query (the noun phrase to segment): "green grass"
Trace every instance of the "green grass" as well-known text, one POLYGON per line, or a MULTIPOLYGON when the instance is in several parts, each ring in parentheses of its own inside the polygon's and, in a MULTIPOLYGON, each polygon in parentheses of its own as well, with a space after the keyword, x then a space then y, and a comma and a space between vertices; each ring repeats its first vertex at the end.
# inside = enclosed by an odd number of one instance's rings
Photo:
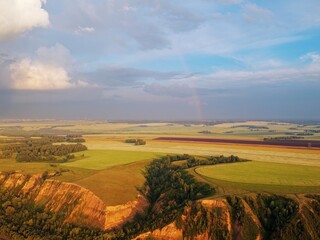
POLYGON ((299 193, 320 192, 320 168, 318 167, 301 166, 288 164, 282 164, 262 162, 246 162, 242 163, 225 164, 212 166, 194 168, 189 171, 199 180, 207 182, 217 189, 219 195, 229 195, 253 192, 257 193, 262 192, 276 193, 280 194, 299 193))
MULTIPOLYGON (((136 187, 141 187, 145 179, 142 175, 142 171, 144 168, 151 160, 146 160, 144 161, 139 161, 127 164, 114 166, 97 172, 89 176, 72 182, 80 185, 90 190, 107 204, 108 206, 113 205, 125 204, 126 202, 135 200, 138 193, 136 187)), ((65 178, 67 175, 71 175, 71 173, 67 173, 60 177, 65 178)))
POLYGON ((21 171, 27 174, 34 174, 46 171, 52 169, 52 168, 49 163, 27 162, 22 162, 20 163, 15 161, 17 160, 14 159, 0 159, 0 171, 21 171))
POLYGON ((76 157, 72 162, 58 164, 54 167, 50 166, 50 163, 32 163, 28 162, 24 163, 19 163, 14 160, 16 159, 0 159, 0 171, 5 171, 22 170, 23 173, 30 174, 41 173, 39 172, 59 170, 61 168, 70 170, 68 172, 64 172, 61 176, 54 177, 54 179, 62 181, 75 183, 90 190, 104 201, 108 205, 114 205, 123 204, 129 201, 135 200, 138 193, 136 187, 141 186, 144 181, 144 179, 141 173, 144 167, 153 159, 161 155, 161 154, 151 152, 112 150, 89 150, 83 152, 75 153, 76 157), (83 153, 85 157, 81 157, 83 153))
POLYGON ((261 162, 243 162, 245 163, 224 164, 206 167, 200 167, 195 170, 197 173, 207 177, 221 180, 226 181, 242 183, 267 184, 271 185, 302 186, 320 186, 320 167, 299 166, 286 164, 269 163, 261 162))
POLYGON ((67 167, 73 167, 89 169, 96 170, 101 170, 112 166, 125 164, 134 162, 142 160, 152 159, 157 157, 161 154, 151 152, 133 151, 111 150, 89 150, 75 154, 77 157, 74 161, 62 164, 60 166, 67 167), (83 153, 84 157, 81 157, 83 153))
POLYGON ((143 146, 136 146, 124 143, 124 140, 133 136, 133 135, 124 136, 114 135, 93 135, 91 136, 86 136, 86 144, 89 149, 106 150, 131 151, 138 151, 172 154, 170 153, 182 154, 186 153, 194 155, 236 155, 242 158, 256 161, 267 162, 291 164, 313 166, 320 167, 320 150, 283 148, 266 146, 251 146, 232 144, 216 144, 185 142, 173 142, 159 141, 148 139, 143 136, 138 137, 146 140, 147 144, 143 146))

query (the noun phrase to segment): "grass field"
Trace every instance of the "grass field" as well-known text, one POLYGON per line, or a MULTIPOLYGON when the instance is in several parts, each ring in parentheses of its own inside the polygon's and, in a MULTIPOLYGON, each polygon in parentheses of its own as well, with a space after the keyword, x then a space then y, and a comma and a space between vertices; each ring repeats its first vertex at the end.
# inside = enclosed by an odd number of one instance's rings
MULTIPOLYGON (((93 192, 109 205, 121 204, 135 199, 137 192, 136 187, 143 183, 142 169, 154 158, 167 153, 173 154, 212 155, 236 155, 244 159, 254 160, 251 162, 230 164, 194 169, 189 170, 200 180, 208 182, 218 190, 218 194, 233 194, 249 192, 303 193, 308 192, 320 192, 320 150, 304 148, 290 148, 266 146, 255 146, 235 144, 172 142, 158 141, 153 139, 163 136, 173 136, 215 138, 260 139, 267 137, 289 136, 309 130, 320 130, 319 125, 304 125, 249 121, 251 122, 226 123, 211 125, 200 123, 196 124, 170 123, 113 123, 94 121, 47 121, 0 122, 0 138, 4 140, 6 134, 10 136, 24 136, 50 133, 55 135, 55 131, 77 132, 84 135, 88 151, 76 153, 76 158, 69 162, 54 165, 47 163, 18 163, 13 159, 0 159, 0 171, 22 170, 22 172, 30 174, 61 169, 67 170, 54 179, 75 183, 87 188, 93 192), (130 138, 143 138, 148 144, 140 146, 124 143, 124 140, 130 138), (200 132, 208 130, 209 134, 204 134, 200 132), (256 129, 248 127, 256 125, 256 129)), ((310 136, 303 136, 307 139, 315 139, 320 138, 320 132, 310 136)))
POLYGON ((280 164, 260 162, 243 162, 245 163, 223 164, 214 166, 202 167, 196 169, 197 173, 205 176, 226 181, 238 182, 243 183, 250 183, 280 185, 312 186, 320 186, 320 168, 314 167, 292 165, 284 164, 280 164))
POLYGON ((15 171, 20 170, 26 174, 34 174, 46 171, 52 171, 61 169, 68 170, 61 175, 53 178, 57 180, 75 183, 90 190, 104 201, 107 205, 115 205, 122 204, 135 199, 138 193, 136 187, 140 187, 144 180, 142 175, 142 171, 147 164, 153 159, 161 155, 161 154, 150 152, 127 151, 111 150, 89 150, 74 154, 77 156, 74 161, 66 163, 54 164, 54 168, 50 163, 39 162, 41 163, 19 163, 12 159, 0 159, 0 171, 15 171))
MULTIPOLYGON (((81 178, 82 179, 71 181, 82 186, 92 191, 99 197, 108 205, 116 205, 123 204, 129 201, 135 200, 138 193, 136 187, 140 187, 144 183, 144 178, 141 173, 144 168, 151 160, 144 160, 127 164, 110 167, 103 170, 98 171, 94 173, 89 176, 81 178)), ((65 175, 60 177, 60 180, 65 180, 68 174, 63 174, 65 175)))
MULTIPOLYGON (((263 162, 242 162, 244 163, 225 164, 212 166, 200 167, 194 169, 194 173, 199 175, 205 179, 205 180, 214 185, 219 185, 230 190, 230 189, 239 188, 243 190, 260 192, 265 191, 287 193, 316 192, 320 191, 320 168, 318 167, 301 166, 288 164, 282 164, 263 162)), ((224 188, 222 192, 226 191, 224 188)))
POLYGON ((143 135, 139 136, 147 140, 147 144, 143 146, 136 146, 124 143, 123 140, 129 137, 130 135, 123 136, 115 135, 91 135, 85 136, 86 140, 86 145, 91 149, 104 149, 124 151, 138 151, 162 153, 175 153, 180 154, 187 153, 197 155, 236 155, 242 158, 257 161, 279 163, 286 163, 299 165, 316 166, 320 166, 320 150, 300 149, 266 146, 251 146, 232 144, 193 143, 187 142, 172 142, 154 141, 151 137, 147 138, 143 135))
POLYGON ((142 185, 144 179, 142 175, 142 171, 147 164, 153 159, 161 155, 161 154, 150 152, 139 152, 111 150, 88 150, 90 151, 81 152, 76 155, 80 155, 85 154, 84 158, 69 163, 61 164, 62 167, 71 169, 72 171, 64 173, 62 176, 56 177, 57 180, 72 182, 91 190, 95 194, 99 197, 108 205, 115 205, 122 204, 135 199, 138 193, 136 188, 142 185))
POLYGON ((49 163, 41 163, 31 162, 33 163, 25 162, 19 163, 14 160, 16 159, 0 159, 0 171, 21 171, 27 174, 34 174, 52 169, 52 168, 49 163))
POLYGON ((79 158, 74 161, 62 164, 61 165, 65 167, 73 167, 97 170, 105 169, 105 168, 117 165, 121 165, 130 163, 142 160, 151 159, 156 157, 161 154, 151 152, 131 151, 107 150, 88 150, 88 151, 76 153, 75 156, 79 158), (81 156, 84 155, 84 157, 81 156))

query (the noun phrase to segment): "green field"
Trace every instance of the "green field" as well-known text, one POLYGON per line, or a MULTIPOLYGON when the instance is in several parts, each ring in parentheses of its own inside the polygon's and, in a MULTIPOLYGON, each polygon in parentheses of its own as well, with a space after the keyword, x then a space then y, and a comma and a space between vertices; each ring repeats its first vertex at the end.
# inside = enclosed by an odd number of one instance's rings
POLYGON ((267 146, 255 146, 232 144, 217 144, 209 143, 158 141, 153 139, 162 135, 147 136, 143 135, 138 136, 146 140, 148 144, 141 146, 137 146, 124 143, 124 140, 133 136, 129 134, 124 136, 117 134, 100 134, 98 135, 85 135, 86 143, 89 149, 101 149, 110 150, 147 152, 164 153, 172 153, 181 154, 186 153, 194 155, 236 155, 242 158, 255 161, 279 163, 285 163, 298 165, 315 166, 320 167, 320 149, 294 148, 286 148, 267 146))
POLYGON ((62 166, 67 167, 73 167, 89 169, 95 170, 99 170, 103 169, 117 165, 121 165, 143 160, 155 158, 161 154, 150 152, 129 151, 109 150, 87 150, 89 151, 81 152, 74 155, 80 159, 70 162, 62 164, 62 166), (84 157, 81 156, 84 155, 84 157))
POLYGON ((144 168, 151 160, 144 160, 142 161, 137 161, 132 163, 110 167, 103 170, 91 172, 89 176, 84 176, 84 172, 80 173, 83 177, 78 179, 75 179, 74 173, 66 173, 56 179, 64 181, 70 181, 91 190, 96 195, 104 201, 108 206, 112 205, 116 205, 123 204, 129 201, 135 200, 138 193, 136 188, 142 185, 144 181, 144 178, 141 173, 144 168))
POLYGON ((33 162, 24 162, 20 163, 15 161, 15 159, 0 159, 0 171, 20 171, 26 174, 34 174, 46 171, 55 171, 62 169, 66 170, 59 176, 53 178, 57 180, 75 183, 90 190, 104 201, 107 205, 115 205, 122 204, 135 199, 138 193, 136 187, 141 186, 144 180, 142 173, 143 168, 153 159, 161 155, 161 154, 150 152, 127 151, 111 150, 90 150, 82 152, 76 153, 76 158, 72 161, 67 163, 53 164, 41 162, 37 163, 33 162))
POLYGON ((238 188, 250 191, 271 191, 286 193, 295 193, 313 191, 320 191, 320 167, 314 167, 286 164, 282 164, 263 162, 242 162, 244 163, 225 164, 212 166, 200 167, 194 169, 194 172, 204 178, 205 180, 214 184, 222 185, 226 188, 238 188))
MULTIPOLYGON (((13 159, 0 159, 0 171, 7 171, 18 170, 28 174, 32 174, 47 171, 59 171, 63 170, 62 175, 54 177, 54 179, 78 184, 90 190, 109 205, 122 204, 135 199, 137 192, 136 187, 141 186, 144 180, 141 171, 151 160, 161 155, 168 154, 215 155, 235 155, 253 162, 229 164, 198 168, 189 170, 200 180, 208 182, 217 189, 218 195, 254 192, 295 193, 320 192, 320 149, 275 147, 267 146, 255 146, 232 144, 214 144, 190 142, 174 142, 158 141, 154 139, 163 136, 180 136, 214 138, 261 139, 268 137, 290 136, 293 134, 302 133, 306 130, 319 129, 319 125, 306 125, 265 122, 248 122, 226 123, 208 125, 204 123, 114 123, 91 121, 18 121, 16 122, 1 122, 0 127, 0 139, 11 139, 21 136, 35 136, 45 134, 51 134, 64 135, 70 132, 77 132, 83 135, 88 151, 75 153, 75 158, 66 163, 53 164, 42 162, 29 162, 18 163, 13 159), (148 144, 140 146, 124 143, 127 138, 143 138, 148 144), (210 134, 202 134, 203 130, 210 134)), ((312 139, 320 138, 320 132, 303 138, 312 139)))

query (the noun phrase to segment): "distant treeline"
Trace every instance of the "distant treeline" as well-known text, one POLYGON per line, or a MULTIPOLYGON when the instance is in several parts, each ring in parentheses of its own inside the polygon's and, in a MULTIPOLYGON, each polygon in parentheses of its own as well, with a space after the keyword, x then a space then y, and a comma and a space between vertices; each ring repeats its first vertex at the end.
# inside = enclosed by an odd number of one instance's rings
POLYGON ((15 157, 18 162, 39 162, 43 161, 54 162, 64 162, 75 157, 71 153, 87 150, 87 147, 84 145, 79 143, 85 140, 78 136, 47 136, 42 138, 29 138, 19 142, 16 144, 8 144, 1 146, 0 158, 10 158, 15 157), (63 144, 57 145, 52 143, 58 143, 61 142, 74 142, 77 144, 63 144))
POLYGON ((170 162, 184 161, 186 161, 178 166, 182 169, 186 169, 202 165, 213 165, 227 163, 231 163, 247 161, 248 160, 245 160, 241 159, 237 156, 232 155, 227 157, 222 155, 218 156, 194 156, 186 154, 182 154, 183 155, 169 155, 165 158, 168 158, 170 162))
POLYGON ((146 143, 146 141, 142 139, 127 139, 126 141, 125 139, 125 143, 133 143, 135 145, 145 145, 146 143))
POLYGON ((200 131, 197 133, 206 134, 212 134, 212 132, 208 130, 202 130, 204 131, 200 131))
POLYGON ((309 130, 305 130, 306 133, 320 133, 320 130, 311 129, 309 130))
POLYGON ((262 139, 265 141, 276 141, 289 140, 304 139, 304 137, 296 136, 286 136, 282 137, 270 137, 262 139))
POLYGON ((268 127, 264 126, 249 125, 237 125, 235 126, 230 127, 233 128, 242 128, 257 129, 269 129, 268 127))
POLYGON ((83 151, 87 150, 87 147, 85 145, 77 143, 78 144, 74 144, 48 145, 39 145, 29 146, 25 148, 19 149, 17 152, 16 159, 18 162, 22 162, 49 161, 49 162, 54 161, 59 161, 64 162, 70 159, 74 158, 74 155, 71 155, 71 153, 83 151), (56 158, 58 157, 65 157, 63 158, 56 158))

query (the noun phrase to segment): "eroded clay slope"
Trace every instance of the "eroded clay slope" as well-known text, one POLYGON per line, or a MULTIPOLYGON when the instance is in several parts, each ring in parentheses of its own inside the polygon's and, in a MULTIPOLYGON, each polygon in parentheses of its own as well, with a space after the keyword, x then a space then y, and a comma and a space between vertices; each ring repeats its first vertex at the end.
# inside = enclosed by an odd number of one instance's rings
POLYGON ((62 212, 67 214, 65 221, 74 223, 81 225, 102 229, 104 229, 106 220, 106 213, 105 211, 106 207, 102 200, 101 200, 90 191, 75 184, 46 179, 42 174, 31 176, 24 175, 20 173, 6 173, 0 172, 0 186, 8 190, 13 191, 19 194, 30 195, 35 202, 39 204, 44 205, 47 210, 55 212, 62 212))

